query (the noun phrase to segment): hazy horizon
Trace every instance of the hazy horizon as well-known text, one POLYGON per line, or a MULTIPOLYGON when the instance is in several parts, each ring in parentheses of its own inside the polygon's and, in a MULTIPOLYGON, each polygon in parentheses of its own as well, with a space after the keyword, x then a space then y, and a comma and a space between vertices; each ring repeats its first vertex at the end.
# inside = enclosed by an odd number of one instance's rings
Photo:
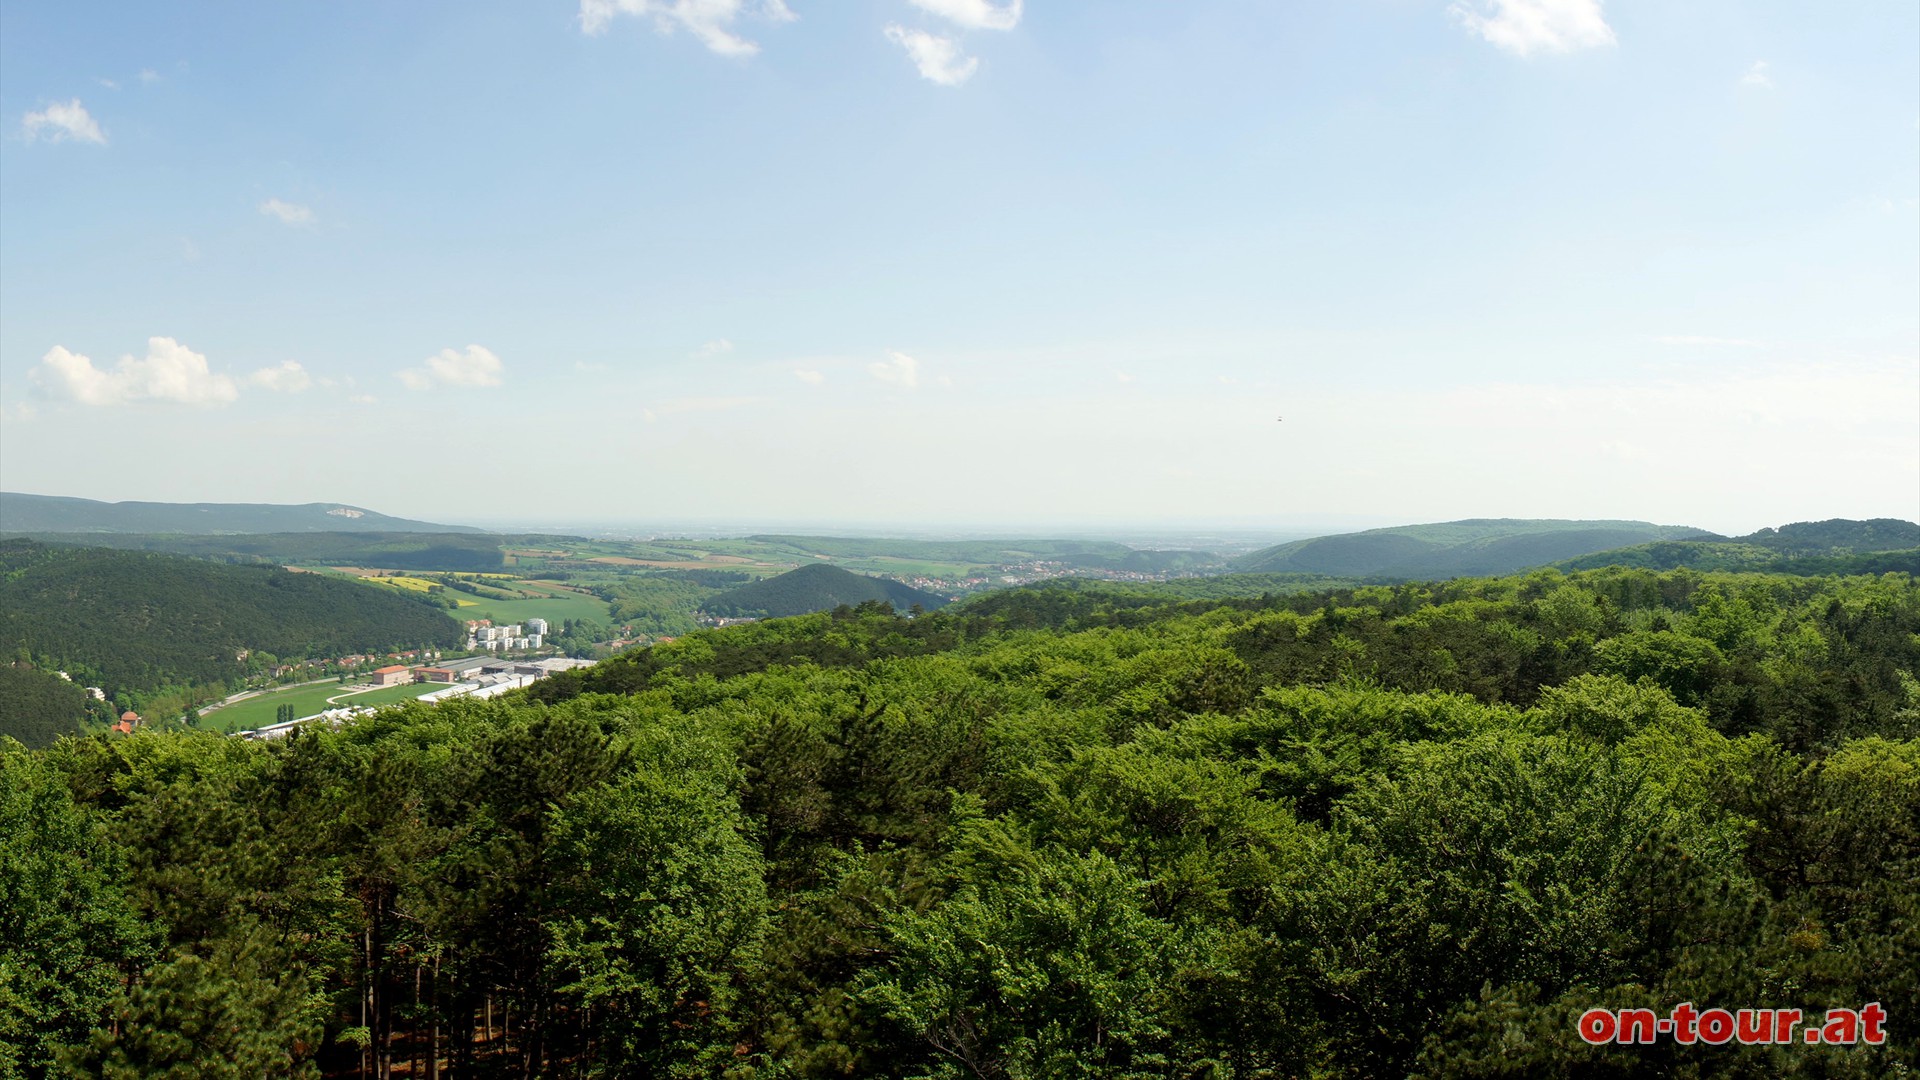
MULTIPOLYGON (((962 520, 730 515, 706 517, 664 514, 651 516, 473 516, 441 518, 390 505, 374 505, 355 499, 315 499, 282 505, 337 503, 404 519, 504 533, 574 534, 605 537, 671 536, 696 538, 788 533, 799 535, 953 539, 1024 538, 1118 539, 1132 544, 1181 543, 1209 537, 1230 545, 1265 544, 1374 529, 1476 519, 1537 519, 1541 516, 1497 513, 1414 519, 1387 515, 1351 515, 1305 514, 1203 519, 1098 519, 962 520)), ((1828 520, 1807 518, 1784 519, 1722 529, 1698 522, 1582 515, 1561 520, 1642 521, 1661 526, 1689 526, 1731 537, 1801 521, 1828 520)), ((22 492, 26 494, 89 498, 56 492, 22 492)), ((101 502, 163 502, 172 500, 128 499, 101 502)), ((232 499, 201 499, 199 503, 234 503, 232 499)), ((1838 515, 1857 518, 1888 515, 1838 515)))

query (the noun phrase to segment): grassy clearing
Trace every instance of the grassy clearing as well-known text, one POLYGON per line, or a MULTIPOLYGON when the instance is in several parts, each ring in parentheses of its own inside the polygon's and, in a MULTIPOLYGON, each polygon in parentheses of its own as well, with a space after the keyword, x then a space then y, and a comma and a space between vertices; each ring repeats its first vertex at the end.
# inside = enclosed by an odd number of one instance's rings
POLYGON ((277 723, 279 706, 290 704, 294 706, 296 717, 307 717, 329 708, 329 698, 341 697, 339 705, 379 705, 412 698, 440 687, 444 684, 420 684, 383 688, 343 697, 350 687, 328 682, 273 691, 204 714, 201 727, 226 732, 255 729, 277 723))

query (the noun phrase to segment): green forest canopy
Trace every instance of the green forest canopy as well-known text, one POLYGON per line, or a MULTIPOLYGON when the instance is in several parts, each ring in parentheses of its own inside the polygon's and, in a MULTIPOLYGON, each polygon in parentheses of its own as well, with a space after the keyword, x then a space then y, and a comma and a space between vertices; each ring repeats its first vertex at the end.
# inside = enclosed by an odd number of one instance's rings
POLYGON ((522 699, 412 706, 272 745, 181 732, 65 741, 44 752, 0 751, 1 1057, 31 1075, 55 1062, 79 1075, 310 1076, 437 1053, 457 1075, 820 1077, 1886 1076, 1920 1067, 1920 682, 1920 587, 1911 576, 1821 578, 1612 570, 1253 597, 1187 600, 1082 586, 1007 591, 909 620, 879 604, 702 633, 535 684, 522 699), (1667 1007, 1682 1003, 1822 1008, 1884 1002, 1895 1038, 1882 1047, 1585 1046, 1572 1022, 1588 1005, 1667 1007))

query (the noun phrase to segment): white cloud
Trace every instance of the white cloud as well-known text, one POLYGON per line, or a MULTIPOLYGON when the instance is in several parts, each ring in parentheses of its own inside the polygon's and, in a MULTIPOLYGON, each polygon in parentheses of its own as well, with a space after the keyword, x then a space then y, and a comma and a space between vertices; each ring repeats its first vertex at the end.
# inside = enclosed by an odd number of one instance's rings
POLYGON ((350 397, 349 401, 354 404, 367 405, 377 403, 378 398, 372 395, 366 394, 358 394, 350 397))
POLYGON ((1130 373, 1124 372, 1115 372, 1115 380, 1123 384, 1135 382, 1135 376, 1130 373))
POLYGON ((96 367, 90 358, 55 345, 29 377, 47 396, 91 406, 111 406, 143 401, 152 401, 201 406, 226 404, 238 398, 238 388, 230 376, 211 373, 206 358, 170 338, 150 337, 145 359, 123 356, 115 367, 106 370, 96 367))
POLYGON ((954 40, 919 30, 912 30, 896 25, 890 25, 885 28, 887 38, 903 47, 915 64, 922 77, 939 85, 958 86, 968 80, 977 70, 979 62, 977 58, 963 56, 954 40))
POLYGON ((1761 88, 1771 88, 1774 84, 1768 72, 1768 62, 1763 60, 1755 60, 1740 81, 1743 85, 1761 88))
POLYGON ((119 83, 114 80, 106 78, 96 78, 96 82, 103 87, 110 90, 119 90, 119 83))
POLYGON ((1495 46, 1523 57, 1538 51, 1561 52, 1615 44, 1615 34, 1604 18, 1601 0, 1460 0, 1449 7, 1450 14, 1470 30, 1495 46))
POLYGON ((1011 0, 1003 6, 997 6, 987 0, 909 0, 913 5, 969 29, 1010 30, 1017 26, 1022 16, 1023 0, 1011 0))
POLYGON ((315 383, 310 375, 298 361, 288 360, 277 366, 259 369, 250 374, 246 381, 251 385, 258 386, 271 391, 286 393, 300 393, 310 388, 315 383))
POLYGON ((616 15, 623 14, 652 18, 657 31, 664 34, 685 29, 713 52, 727 56, 743 57, 757 54, 759 45, 734 33, 733 25, 744 14, 752 14, 771 22, 789 22, 797 18, 782 0, 759 0, 758 4, 744 0, 581 0, 578 19, 583 32, 593 36, 604 33, 616 15))
POLYGON ((315 218, 311 209, 305 205, 290 203, 277 198, 270 198, 259 205, 258 210, 263 215, 273 217, 288 225, 308 225, 313 223, 315 218))
POLYGON ((29 403, 23 402, 0 405, 0 417, 15 422, 30 422, 37 416, 37 410, 29 403))
POLYGON ((694 355, 698 357, 711 357, 729 352, 734 348, 733 343, 729 340, 723 338, 709 341, 703 344, 694 355))
POLYGON ((144 83, 150 84, 159 82, 163 78, 154 69, 148 68, 140 71, 139 76, 140 80, 144 83))
POLYGON ((22 124, 24 135, 30 142, 43 136, 53 142, 72 140, 104 145, 107 141, 102 129, 77 98, 64 103, 56 102, 39 111, 30 111, 24 114, 22 124))
POLYGON ((872 363, 868 370, 876 379, 910 388, 918 385, 919 375, 919 363, 915 358, 896 351, 888 350, 889 360, 872 363))
POLYGON ((462 352, 449 348, 425 360, 423 367, 401 370, 396 376, 410 389, 423 390, 438 386, 463 387, 494 387, 502 384, 503 363, 494 353, 478 345, 470 345, 462 352))
POLYGON ((806 369, 796 369, 793 374, 799 381, 818 386, 826 381, 826 377, 821 371, 806 369))

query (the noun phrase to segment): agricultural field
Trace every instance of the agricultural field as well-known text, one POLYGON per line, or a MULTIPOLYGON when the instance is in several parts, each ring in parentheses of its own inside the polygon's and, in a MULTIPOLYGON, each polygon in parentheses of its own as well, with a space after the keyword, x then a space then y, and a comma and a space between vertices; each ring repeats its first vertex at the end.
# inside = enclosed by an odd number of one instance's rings
POLYGON ((202 714, 201 727, 226 732, 256 729, 276 723, 279 707, 288 703, 294 706, 296 716, 303 717, 315 714, 335 705, 380 705, 410 699, 439 688, 443 684, 419 684, 353 692, 351 683, 346 687, 331 680, 321 683, 297 686, 269 692, 202 714))
POLYGON ((609 620, 609 604, 581 588, 551 582, 519 578, 506 574, 461 573, 450 575, 415 575, 368 567, 331 567, 324 570, 368 585, 418 595, 433 594, 457 606, 447 612, 459 621, 487 619, 497 623, 525 622, 528 618, 543 618, 557 628, 570 618, 604 623, 609 620), (478 591, 471 592, 442 584, 443 577, 474 587, 478 591))
POLYGON ((557 628, 570 618, 605 623, 610 619, 609 605, 594 595, 548 582, 515 579, 488 583, 494 590, 519 594, 511 597, 478 596, 462 592, 452 592, 449 596, 460 604, 452 615, 459 620, 489 619, 496 623, 523 623, 530 618, 542 618, 557 628))

